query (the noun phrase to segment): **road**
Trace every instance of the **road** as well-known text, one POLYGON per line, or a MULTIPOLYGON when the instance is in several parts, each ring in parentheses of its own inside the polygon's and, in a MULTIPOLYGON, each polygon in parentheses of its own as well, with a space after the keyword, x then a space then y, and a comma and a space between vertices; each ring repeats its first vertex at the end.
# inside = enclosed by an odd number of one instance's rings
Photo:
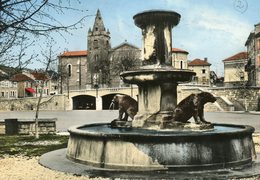
MULTIPOLYGON (((109 122, 118 117, 118 110, 104 110, 100 111, 90 110, 75 110, 73 111, 41 111, 38 118, 59 118, 56 124, 57 128, 57 131, 67 131, 68 128, 75 125, 79 125, 92 123, 109 122)), ((205 112, 205 116, 206 120, 215 123, 239 124, 244 125, 250 125, 254 127, 257 130, 255 131, 260 133, 260 114, 241 113, 235 112, 237 113, 225 112, 205 112)), ((32 111, 25 111, 27 112, 22 111, 18 112, 19 111, 13 111, 9 112, 0 112, 0 120, 8 118, 16 118, 33 119, 36 113, 32 111)), ((192 121, 194 120, 189 120, 192 121)))

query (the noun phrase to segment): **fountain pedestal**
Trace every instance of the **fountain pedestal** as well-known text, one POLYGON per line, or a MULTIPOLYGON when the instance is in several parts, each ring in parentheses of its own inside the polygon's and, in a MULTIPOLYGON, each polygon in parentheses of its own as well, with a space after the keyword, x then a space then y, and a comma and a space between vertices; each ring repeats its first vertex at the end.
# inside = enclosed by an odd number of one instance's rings
POLYGON ((138 85, 138 105, 139 109, 137 114, 132 122, 132 127, 152 128, 156 129, 161 128, 167 128, 167 124, 172 121, 173 111, 177 103, 177 88, 178 82, 186 82, 191 80, 191 78, 195 73, 188 70, 178 70, 170 68, 166 69, 159 68, 161 69, 143 69, 135 71, 130 71, 121 73, 121 77, 123 78, 124 82, 136 84, 138 85))
POLYGON ((132 123, 132 127, 145 128, 151 128, 160 129, 167 128, 168 124, 172 122, 173 111, 177 103, 177 86, 179 82, 189 82, 195 73, 189 70, 178 70, 173 68, 172 63, 172 28, 179 23, 180 15, 173 11, 145 11, 134 16, 135 24, 142 29, 144 46, 143 52, 144 58, 142 61, 142 66, 139 70, 124 72, 120 74, 120 75, 124 82, 132 84, 137 84, 139 89, 138 98, 138 104, 139 110, 132 123))

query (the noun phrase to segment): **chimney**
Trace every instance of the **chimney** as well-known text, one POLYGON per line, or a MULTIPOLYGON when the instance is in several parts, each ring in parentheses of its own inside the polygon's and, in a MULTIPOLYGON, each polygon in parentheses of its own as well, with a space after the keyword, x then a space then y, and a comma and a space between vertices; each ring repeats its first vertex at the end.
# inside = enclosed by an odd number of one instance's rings
POLYGON ((207 56, 206 58, 205 56, 204 61, 207 62, 208 60, 207 56))

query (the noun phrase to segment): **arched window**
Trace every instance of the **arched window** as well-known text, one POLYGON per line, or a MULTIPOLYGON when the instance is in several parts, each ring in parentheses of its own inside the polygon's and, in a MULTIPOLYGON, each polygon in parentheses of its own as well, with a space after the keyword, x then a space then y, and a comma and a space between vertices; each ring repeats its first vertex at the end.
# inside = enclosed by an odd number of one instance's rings
POLYGON ((183 61, 180 61, 180 69, 183 69, 183 61))
POLYGON ((67 66, 67 72, 69 77, 71 77, 72 73, 72 66, 73 65, 69 64, 67 66))

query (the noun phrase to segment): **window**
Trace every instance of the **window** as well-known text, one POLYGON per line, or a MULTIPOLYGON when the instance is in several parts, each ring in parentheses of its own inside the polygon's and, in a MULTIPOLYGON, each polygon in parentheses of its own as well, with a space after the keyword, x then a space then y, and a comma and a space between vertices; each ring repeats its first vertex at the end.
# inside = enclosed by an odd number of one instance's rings
POLYGON ((260 56, 258 56, 258 66, 260 66, 260 56))
POLYGON ((180 69, 183 69, 183 61, 180 61, 180 69))
POLYGON ((67 69, 68 67, 67 72, 68 70, 68 76, 71 77, 72 73, 72 65, 70 64, 68 64, 67 69))
POLYGON ((244 72, 240 72, 240 81, 244 81, 244 72))
POLYGON ((260 37, 258 40, 258 49, 260 49, 260 37))
POLYGON ((206 72, 206 70, 204 69, 202 69, 202 74, 205 74, 206 72))

